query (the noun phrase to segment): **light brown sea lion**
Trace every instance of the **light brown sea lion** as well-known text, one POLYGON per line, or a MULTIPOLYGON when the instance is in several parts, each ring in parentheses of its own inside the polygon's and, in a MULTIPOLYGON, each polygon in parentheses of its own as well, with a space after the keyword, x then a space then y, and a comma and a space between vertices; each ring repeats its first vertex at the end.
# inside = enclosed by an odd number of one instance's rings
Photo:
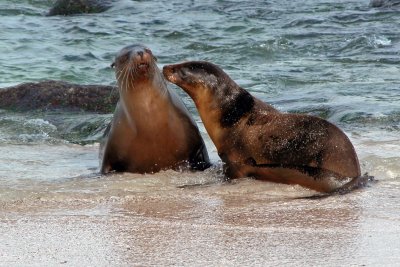
POLYGON ((225 164, 225 175, 230 178, 248 177, 275 182, 289 184, 298 184, 322 192, 332 192, 342 185, 346 187, 357 183, 360 176, 359 162, 353 146, 348 138, 339 128, 327 121, 317 117, 305 115, 281 113, 269 105, 254 97, 244 89, 240 87, 220 68, 212 63, 200 61, 193 61, 180 64, 164 66, 163 73, 166 79, 184 89, 194 101, 207 131, 215 145, 221 158, 225 164))
POLYGON ((151 50, 141 45, 130 45, 122 49, 118 54, 113 64, 117 78, 120 96, 109 131, 105 131, 108 136, 103 149, 101 149, 102 157, 101 172, 106 173, 113 171, 122 171, 140 173, 149 173, 171 168, 175 169, 186 166, 198 170, 202 170, 210 166, 208 154, 203 140, 195 123, 179 97, 172 91, 168 89, 166 82, 156 64, 156 59, 152 54, 151 50))

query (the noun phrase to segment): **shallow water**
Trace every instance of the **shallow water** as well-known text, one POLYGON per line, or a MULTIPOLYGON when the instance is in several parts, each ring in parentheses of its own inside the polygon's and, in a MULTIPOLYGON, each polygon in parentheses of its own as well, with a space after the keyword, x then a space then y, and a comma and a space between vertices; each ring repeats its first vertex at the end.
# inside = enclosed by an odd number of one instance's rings
POLYGON ((110 65, 118 49, 132 43, 143 43, 150 47, 158 58, 159 66, 187 60, 208 60, 218 64, 240 85, 282 111, 308 113, 326 118, 343 129, 355 145, 363 171, 375 176, 378 182, 346 195, 307 199, 316 193, 298 186, 280 185, 245 179, 232 183, 223 182, 221 166, 216 152, 203 127, 192 102, 181 90, 171 85, 182 97, 198 123, 207 144, 214 168, 201 173, 167 171, 148 175, 122 174, 98 177, 98 140, 112 116, 86 113, 48 112, 19 113, 0 110, 0 265, 110 265, 213 265, 217 266, 292 265, 337 265, 395 266, 399 261, 400 239, 399 208, 400 196, 400 31, 400 10, 368 8, 368 1, 251 1, 187 1, 136 1, 122 0, 105 13, 88 15, 45 17, 51 1, 5 1, 0 2, 0 88, 30 81, 57 79, 86 84, 115 84, 115 79, 110 65))

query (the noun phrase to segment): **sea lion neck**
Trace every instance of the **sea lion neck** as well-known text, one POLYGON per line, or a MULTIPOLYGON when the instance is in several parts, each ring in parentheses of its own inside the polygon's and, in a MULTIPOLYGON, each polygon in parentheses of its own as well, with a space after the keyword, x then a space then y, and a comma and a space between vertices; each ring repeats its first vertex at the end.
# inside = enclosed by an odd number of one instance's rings
POLYGON ((136 114, 135 116, 139 118, 144 116, 146 114, 152 114, 153 118, 155 116, 161 115, 159 110, 165 106, 168 107, 171 100, 171 96, 166 87, 161 87, 159 83, 155 83, 151 81, 135 84, 135 89, 125 92, 120 92, 121 96, 121 101, 123 105, 125 111, 131 114, 136 114))

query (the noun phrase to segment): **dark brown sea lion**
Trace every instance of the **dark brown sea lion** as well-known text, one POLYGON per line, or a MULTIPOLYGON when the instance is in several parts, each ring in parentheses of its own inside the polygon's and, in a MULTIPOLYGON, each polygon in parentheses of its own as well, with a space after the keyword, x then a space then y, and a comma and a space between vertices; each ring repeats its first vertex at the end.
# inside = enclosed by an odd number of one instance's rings
POLYGON ((139 173, 156 172, 165 169, 172 168, 176 169, 187 165, 193 169, 202 170, 210 166, 208 154, 203 140, 195 123, 181 100, 173 91, 168 89, 166 82, 156 64, 156 60, 151 51, 142 45, 131 45, 122 49, 117 56, 114 63, 116 76, 119 88, 120 100, 117 105, 104 149, 101 170, 102 174, 112 171, 123 171, 139 173))
POLYGON ((184 89, 194 101, 207 131, 215 145, 221 158, 225 164, 225 173, 230 178, 248 177, 275 182, 289 184, 298 184, 322 192, 332 192, 342 185, 346 187, 357 183, 360 176, 360 169, 358 159, 353 146, 345 134, 334 125, 320 118, 306 115, 281 113, 269 105, 256 98, 235 83, 220 67, 207 62, 195 61, 180 64, 164 66, 163 73, 166 79, 184 89))

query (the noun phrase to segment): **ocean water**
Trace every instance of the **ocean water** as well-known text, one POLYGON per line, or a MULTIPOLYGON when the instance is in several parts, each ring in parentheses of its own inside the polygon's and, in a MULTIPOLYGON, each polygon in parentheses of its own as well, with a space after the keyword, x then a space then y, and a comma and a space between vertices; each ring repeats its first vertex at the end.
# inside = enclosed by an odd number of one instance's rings
MULTIPOLYGON (((292 200, 315 194, 297 186, 278 185, 245 179, 229 185, 222 182, 221 163, 192 102, 179 88, 170 85, 182 98, 197 122, 207 144, 210 156, 215 166, 203 173, 193 173, 169 171, 148 175, 120 174, 99 178, 98 141, 112 114, 103 115, 77 112, 32 112, 22 113, 0 110, 0 216, 5 220, 27 214, 95 215, 142 216, 155 219, 160 214, 175 219, 157 204, 153 214, 150 208, 143 212, 126 208, 129 203, 137 203, 135 199, 152 199, 159 195, 171 200, 175 194, 193 208, 192 218, 201 218, 189 223, 203 225, 231 225, 221 218, 223 212, 234 213, 233 207, 240 207, 248 217, 259 215, 253 225, 250 219, 242 222, 247 227, 260 227, 263 217, 253 210, 263 207, 267 221, 281 212, 276 206, 289 203, 295 207, 291 214, 300 210, 313 222, 319 222, 310 207, 326 211, 325 222, 337 218, 337 208, 354 213, 353 203, 357 203, 357 223, 341 218, 348 229, 358 228, 360 235, 338 241, 351 246, 355 253, 343 256, 338 242, 331 255, 325 254, 328 264, 391 264, 400 246, 399 242, 400 164, 400 9, 373 9, 368 7, 368 1, 318 0, 295 1, 283 0, 229 1, 221 0, 189 1, 118 1, 109 11, 99 14, 45 17, 52 1, 26 0, 1 0, 0 8, 0 88, 27 82, 52 79, 84 84, 115 84, 114 74, 110 66, 116 53, 124 46, 134 43, 146 44, 158 59, 159 67, 187 60, 206 60, 218 64, 243 88, 282 111, 318 115, 341 127, 352 141, 359 156, 362 170, 374 176, 378 182, 356 192, 312 202, 292 200), (376 249, 387 241, 398 245, 387 251, 376 249), (375 231, 381 222, 393 236, 375 231), (372 244, 362 236, 372 231, 372 244), (255 209, 243 209, 243 203, 247 203, 255 209)), ((253 262, 238 257, 236 262, 226 254, 222 262, 208 256, 209 261, 186 261, 186 263, 213 263, 221 266, 265 264, 268 256, 272 263, 285 264, 288 258, 250 254, 255 257, 253 262)), ((5 262, 18 264, 17 252, 3 246, 5 262)), ((280 225, 271 221, 267 224, 273 229, 289 233, 300 225, 280 225)), ((154 257, 152 263, 180 263, 170 258, 154 257)), ((297 243, 290 239, 282 241, 289 246, 302 243, 300 236, 297 243)), ((313 240, 328 250, 332 243, 313 240)), ((183 257, 178 246, 171 253, 183 257)), ((292 263, 306 263, 297 256, 292 263)), ((186 217, 187 213, 178 212, 176 218, 186 217)), ((329 229, 337 229, 330 224, 322 222, 329 229)), ((150 262, 141 258, 142 265, 150 262)), ((285 256, 291 251, 282 251, 285 256)), ((318 265, 321 261, 310 261, 318 265)))

